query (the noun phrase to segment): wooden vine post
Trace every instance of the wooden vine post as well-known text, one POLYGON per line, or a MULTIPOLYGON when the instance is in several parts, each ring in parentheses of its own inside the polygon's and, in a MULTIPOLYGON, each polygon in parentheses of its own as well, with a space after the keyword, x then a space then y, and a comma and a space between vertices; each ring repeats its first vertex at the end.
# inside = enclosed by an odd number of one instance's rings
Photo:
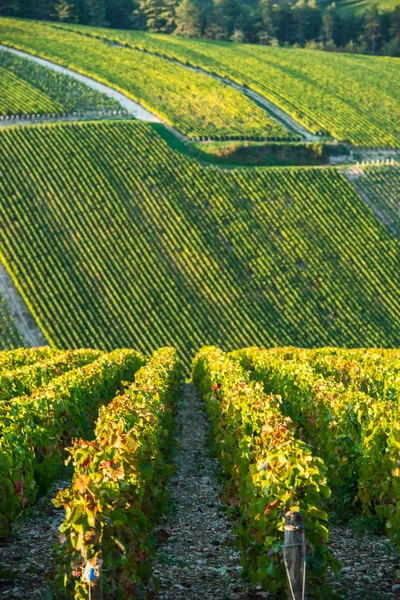
POLYGON ((89 600, 103 600, 103 587, 102 560, 97 557, 87 561, 85 569, 83 576, 83 580, 87 583, 88 587, 88 596, 89 600))
POLYGON ((305 600, 306 568, 306 552, 305 541, 304 518, 300 512, 294 512, 290 511, 285 515, 284 536, 284 559, 288 581, 287 598, 290 600, 305 600))

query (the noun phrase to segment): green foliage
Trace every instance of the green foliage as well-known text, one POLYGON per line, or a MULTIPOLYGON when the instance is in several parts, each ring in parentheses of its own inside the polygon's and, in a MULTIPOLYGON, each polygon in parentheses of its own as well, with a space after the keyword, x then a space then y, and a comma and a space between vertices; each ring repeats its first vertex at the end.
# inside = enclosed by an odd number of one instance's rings
MULTIPOLYGON (((331 153, 336 152, 337 147, 325 144, 315 143, 306 144, 298 143, 285 143, 239 142, 210 142, 206 144, 192 144, 186 149, 187 154, 202 162, 208 162, 212 164, 223 164, 231 166, 307 166, 327 164, 331 153)), ((345 153, 348 149, 344 148, 345 153)))
MULTIPOLYGON (((398 60, 391 58, 328 53, 312 50, 259 46, 253 45, 209 42, 202 40, 189 40, 172 36, 162 36, 138 31, 124 32, 105 29, 91 29, 75 26, 74 30, 88 35, 101 37, 170 58, 230 79, 257 92, 275 104, 314 133, 328 134, 340 141, 348 141, 357 146, 366 147, 388 146, 398 148, 400 144, 400 92, 396 83, 398 76, 398 60)), ((19 43, 15 33, 9 40, 19 43)))
POLYGON ((65 372, 81 367, 92 362, 101 356, 101 352, 96 350, 74 350, 45 359, 32 365, 26 365, 14 370, 0 371, 0 401, 8 400, 25 395, 30 395, 34 389, 47 384, 53 379, 60 376, 65 372))
POLYGON ((265 391, 281 394, 284 412, 300 424, 302 437, 309 442, 328 467, 327 478, 333 491, 334 505, 342 517, 344 508, 351 507, 354 502, 360 502, 365 515, 375 515, 386 523, 388 534, 400 544, 400 514, 397 500, 400 492, 400 429, 397 418, 399 390, 400 354, 398 350, 343 350, 330 348, 318 350, 300 350, 288 348, 267 350, 253 348, 238 352, 243 366, 250 370, 252 379, 262 383, 265 391))
POLYGON ((166 485, 172 466, 168 463, 174 423, 174 412, 178 387, 181 381, 182 371, 175 349, 164 348, 155 352, 150 361, 137 372, 134 383, 122 396, 118 396, 107 406, 101 409, 96 426, 94 441, 76 440, 69 451, 74 467, 74 475, 71 487, 58 493, 55 504, 66 509, 66 518, 60 529, 61 539, 57 549, 57 561, 60 565, 55 583, 68 590, 75 599, 88 599, 88 586, 81 577, 87 563, 94 564, 98 558, 103 561, 104 579, 104 592, 118 598, 137 597, 150 572, 149 560, 152 553, 153 520, 160 515, 165 507, 166 485))
POLYGON ((201 20, 200 11, 197 5, 191 0, 182 0, 176 9, 176 19, 175 17, 176 28, 174 31, 174 35, 181 35, 186 38, 193 37, 200 37, 200 30, 201 20))
MULTIPOLYGON (((54 102, 32 86, 4 68, 0 65, 1 94, 0 99, 0 115, 7 115, 32 114, 39 114, 62 113, 62 106, 54 102)), ((2 55, 0 51, 0 60, 2 55)))
POLYGON ((254 139, 292 140, 298 137, 285 129, 283 125, 269 117, 268 113, 242 93, 203 74, 188 70, 170 61, 135 50, 114 44, 112 39, 104 40, 80 35, 61 28, 55 28, 40 24, 6 19, 2 19, 0 25, 0 41, 72 68, 122 91, 191 138, 233 139, 243 136, 254 139))
POLYGON ((36 348, 22 348, 0 352, 0 375, 5 371, 12 371, 28 365, 32 365, 40 361, 45 361, 55 357, 63 353, 47 346, 36 348))
POLYGON ((24 346, 24 341, 17 329, 13 318, 4 299, 0 295, 0 351, 5 350, 9 350, 22 347, 24 346))
POLYGON ((212 424, 216 447, 222 466, 230 479, 227 485, 228 503, 238 507, 240 516, 237 525, 242 553, 242 562, 253 583, 261 583, 264 588, 275 594, 281 592, 286 576, 282 555, 284 517, 287 511, 301 511, 305 519, 308 565, 311 582, 317 580, 316 597, 324 598, 320 579, 325 573, 328 565, 337 566, 325 545, 328 540, 327 515, 323 506, 330 494, 325 475, 326 468, 321 459, 313 457, 310 447, 294 436, 295 423, 282 415, 279 396, 266 395, 259 384, 250 381, 249 375, 240 365, 238 361, 216 348, 203 348, 196 356, 193 363, 193 381, 204 397, 212 424))
POLYGON ((135 372, 143 365, 144 359, 138 352, 129 350, 117 350, 100 358, 88 365, 68 372, 53 380, 46 386, 37 390, 30 396, 21 397, 16 400, 0 402, 2 418, 0 425, 0 490, 0 537, 8 533, 13 519, 24 508, 35 500, 39 488, 47 488, 56 475, 63 460, 65 446, 76 436, 85 436, 89 435, 99 407, 111 400, 124 381, 133 380, 135 372))
POLYGON ((0 51, 0 115, 60 114, 81 111, 119 110, 120 106, 118 102, 74 79, 46 68, 31 61, 5 51, 0 51))
POLYGON ((115 121, 8 129, 0 132, 0 245, 3 261, 9 263, 34 315, 58 348, 91 347, 110 349, 122 345, 148 353, 166 343, 173 344, 187 364, 198 346, 215 343, 226 349, 253 344, 278 345, 399 346, 400 318, 398 309, 399 271, 399 244, 358 197, 349 182, 334 168, 308 168, 250 169, 223 171, 204 167, 171 150, 151 126, 135 121, 115 121))
POLYGON ((354 182, 357 188, 366 195, 383 216, 383 219, 391 226, 393 231, 400 237, 400 165, 397 163, 393 165, 367 166, 360 169, 361 174, 354 182))

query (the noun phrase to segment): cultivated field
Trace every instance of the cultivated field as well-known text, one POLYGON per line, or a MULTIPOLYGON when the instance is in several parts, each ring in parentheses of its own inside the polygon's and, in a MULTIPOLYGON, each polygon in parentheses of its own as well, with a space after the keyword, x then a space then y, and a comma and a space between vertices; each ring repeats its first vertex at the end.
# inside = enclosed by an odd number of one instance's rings
POLYGON ((0 350, 7 350, 22 347, 24 344, 23 340, 16 328, 11 314, 4 299, 0 296, 0 350))
POLYGON ((0 99, 0 115, 42 115, 72 113, 79 111, 89 111, 116 110, 120 108, 119 104, 113 100, 73 79, 36 64, 31 61, 9 53, 0 51, 1 94, 0 99))
POLYGON ((184 134, 195 139, 208 137, 226 139, 242 136, 259 139, 294 139, 298 137, 274 120, 254 102, 241 93, 205 75, 191 71, 155 56, 131 49, 119 48, 112 44, 38 24, 2 19, 0 23, 0 43, 15 45, 19 48, 61 64, 98 80, 124 92, 184 134))
POLYGON ((0 19, 0 42, 12 45, 73 68, 127 92, 133 98, 190 137, 213 137, 226 138, 240 136, 272 138, 281 138, 289 135, 243 94, 206 76, 186 69, 156 56, 136 50, 143 50, 183 62, 247 86, 279 107, 314 133, 327 134, 341 141, 348 141, 358 146, 375 147, 382 146, 399 147, 400 91, 397 78, 398 62, 396 58, 344 55, 302 50, 188 40, 171 36, 157 36, 141 32, 125 32, 75 27, 81 34, 71 32, 71 24, 63 28, 8 19, 0 19))
POLYGON ((118 344, 134 347, 146 352, 166 344, 175 345, 187 362, 191 353, 203 343, 217 343, 226 348, 253 343, 313 345, 397 345, 399 313, 397 307, 399 245, 358 197, 346 179, 334 168, 275 169, 224 171, 204 168, 170 149, 151 126, 133 121, 78 124, 63 124, 4 130, 0 136, 0 212, 4 225, 0 237, 2 251, 46 337, 58 347, 97 347, 111 349, 118 344), (40 147, 40 157, 33 149, 40 147))
POLYGON ((0 42, 70 68, 70 77, 0 49, 0 258, 3 267, 0 312, 0 597, 12 600, 233 600, 284 599, 290 588, 287 565, 294 553, 306 553, 295 573, 301 580, 292 600, 352 600, 400 600, 400 429, 398 423, 400 372, 400 255, 399 186, 400 91, 398 59, 218 42, 1 17, 0 42), (283 526, 300 511, 304 520, 305 543, 288 543, 283 526), (73 78, 73 70, 106 84, 113 100, 73 78), (39 123, 34 114, 73 122, 39 123))
MULTIPOLYGON (((181 37, 157 35, 134 31, 125 32, 76 26, 74 30, 103 39, 110 40, 170 58, 221 76, 248 87, 271 101, 314 133, 326 133, 341 141, 348 141, 357 146, 377 147, 382 146, 399 147, 400 141, 400 89, 398 79, 398 59, 394 58, 329 53, 318 51, 289 48, 276 48, 200 40, 187 40, 181 37)), ((10 42, 16 34, 10 34, 10 42)), ((70 23, 66 28, 71 29, 70 23)))
MULTIPOLYGON (((305 519, 307 546, 307 578, 309 595, 326 598, 329 588, 340 589, 340 579, 325 578, 329 572, 340 572, 336 545, 329 546, 329 530, 337 518, 362 517, 386 527, 387 535, 398 545, 399 434, 396 413, 398 398, 400 359, 398 350, 320 348, 309 350, 290 347, 273 349, 249 348, 227 354, 216 347, 204 347, 194 357, 192 378, 205 403, 216 451, 223 474, 221 494, 229 508, 230 525, 237 534, 242 566, 251 581, 279 598, 287 578, 281 556, 283 538, 282 519, 287 511, 301 511, 305 519)), ((60 598, 88 599, 86 572, 92 567, 96 581, 101 567, 103 574, 103 591, 113 598, 134 597, 153 588, 149 581, 159 535, 177 535, 158 528, 159 519, 168 509, 167 484, 173 472, 175 422, 183 370, 174 348, 161 348, 148 358, 133 350, 117 350, 109 354, 91 350, 65 352, 43 348, 0 353, 0 377, 2 385, 0 437, 1 476, 1 535, 7 534, 19 515, 29 512, 29 507, 60 475, 67 476, 62 464, 67 455, 73 464, 72 483, 58 492, 53 504, 66 510, 52 559, 46 556, 46 569, 55 561, 51 577, 60 598)), ((162 569, 168 574, 168 554, 172 551, 167 543, 162 569)), ((13 550, 3 558, 7 570, 13 550)), ((30 577, 17 575, 23 587, 30 577)), ((204 485, 201 472, 197 474, 197 486, 204 485)), ((229 584, 230 573, 225 570, 222 579, 229 584)), ((191 391, 182 391, 185 402, 192 402, 187 395, 191 391)), ((375 581, 369 581, 369 589, 375 593, 375 581)), ((378 590, 386 589, 386 580, 378 590)))
POLYGON ((400 166, 383 165, 381 166, 367 166, 360 170, 360 175, 354 180, 360 192, 364 194, 380 213, 385 221, 389 224, 393 231, 400 237, 400 166))

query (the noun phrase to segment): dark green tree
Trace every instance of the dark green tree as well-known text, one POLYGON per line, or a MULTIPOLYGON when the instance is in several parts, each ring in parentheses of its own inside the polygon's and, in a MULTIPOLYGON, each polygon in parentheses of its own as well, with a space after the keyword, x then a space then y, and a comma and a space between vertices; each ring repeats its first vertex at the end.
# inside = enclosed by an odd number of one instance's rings
POLYGON ((276 13, 274 9, 272 0, 261 0, 259 4, 258 11, 257 19, 258 23, 258 41, 263 44, 269 44, 276 36, 276 13))
POLYGON ((322 20, 322 36, 323 42, 327 45, 333 45, 338 46, 341 40, 340 37, 340 20, 335 3, 333 3, 327 7, 324 13, 322 20))
POLYGON ((35 0, 32 4, 32 14, 28 15, 35 19, 42 20, 50 20, 50 19, 54 13, 54 4, 53 0, 35 0))
POLYGON ((381 30, 381 25, 379 12, 377 7, 374 3, 368 10, 365 15, 364 30, 364 38, 368 47, 372 54, 376 54, 379 48, 380 43, 382 35, 381 30))
POLYGON ((137 8, 132 0, 106 0, 106 7, 105 16, 106 20, 112 28, 123 28, 128 29, 132 27, 132 18, 135 8, 137 8))
POLYGON ((146 29, 152 32, 161 33, 168 33, 173 32, 175 20, 175 0, 140 0, 140 9, 143 14, 145 19, 146 29))
POLYGON ((88 24, 94 26, 107 26, 106 15, 106 7, 105 0, 84 0, 83 8, 85 21, 88 24))
POLYGON ((176 9, 175 23, 176 27, 174 34, 182 36, 187 38, 192 37, 200 37, 201 31, 201 19, 199 7, 191 0, 183 0, 176 9))
POLYGON ((274 5, 275 20, 276 26, 276 34, 280 44, 291 44, 295 42, 294 25, 293 13, 291 5, 288 3, 283 3, 285 4, 274 5))
POLYGON ((302 46, 308 41, 312 40, 316 40, 319 38, 322 22, 321 14, 314 1, 306 4, 305 0, 299 0, 292 9, 293 17, 294 38, 296 43, 302 46))
POLYGON ((8 16, 15 17, 19 15, 20 11, 20 1, 18 0, 0 0, 0 16, 8 16))
POLYGON ((212 9, 208 15, 206 35, 214 39, 222 39, 229 40, 233 34, 238 25, 239 19, 241 13, 239 1, 237 0, 214 0, 212 9))

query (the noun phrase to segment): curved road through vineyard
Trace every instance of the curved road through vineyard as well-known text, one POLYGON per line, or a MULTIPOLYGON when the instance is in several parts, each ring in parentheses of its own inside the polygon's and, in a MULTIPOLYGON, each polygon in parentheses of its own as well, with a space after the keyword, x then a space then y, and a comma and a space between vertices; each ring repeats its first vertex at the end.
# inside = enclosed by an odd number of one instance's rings
POLYGON ((120 103, 121 107, 126 110, 128 114, 139 120, 150 122, 160 122, 160 119, 139 104, 120 92, 89 77, 80 74, 75 71, 30 54, 4 45, 0 44, 0 51, 6 51, 17 55, 23 58, 31 60, 54 71, 58 72, 71 77, 85 84, 89 87, 99 92, 104 94, 120 103))

